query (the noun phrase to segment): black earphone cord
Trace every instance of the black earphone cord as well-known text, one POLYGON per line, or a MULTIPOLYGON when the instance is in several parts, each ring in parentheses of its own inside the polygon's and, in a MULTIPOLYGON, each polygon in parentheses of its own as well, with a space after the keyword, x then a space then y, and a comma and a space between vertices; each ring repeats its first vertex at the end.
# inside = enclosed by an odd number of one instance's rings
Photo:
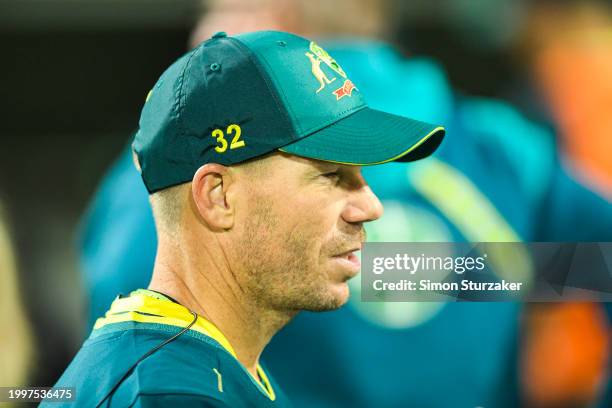
POLYGON ((185 327, 179 332, 163 342, 151 349, 143 355, 134 363, 96 406, 98 408, 108 399, 113 395, 122 383, 122 382, 126 380, 136 367, 140 363, 145 359, 166 345, 170 343, 175 340, 182 335, 194 325, 197 320, 198 316, 196 313, 190 310, 190 312, 193 316, 193 320, 185 327))

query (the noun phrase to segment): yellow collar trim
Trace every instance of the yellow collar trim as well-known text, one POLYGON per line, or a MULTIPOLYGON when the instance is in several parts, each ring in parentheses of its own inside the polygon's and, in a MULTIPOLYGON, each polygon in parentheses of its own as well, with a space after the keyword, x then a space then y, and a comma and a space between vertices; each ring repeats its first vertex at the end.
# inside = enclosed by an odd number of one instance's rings
MULTIPOLYGON (((191 323, 193 316, 186 307, 163 298, 156 293, 145 290, 130 293, 130 297, 118 298, 114 301, 104 317, 98 318, 94 326, 94 330, 99 329, 109 324, 119 323, 129 321, 134 321, 142 323, 154 323, 181 327, 185 327, 191 323)), ((190 329, 200 333, 213 339, 217 342, 230 354, 235 358, 245 371, 256 383, 268 398, 274 401, 276 398, 275 393, 263 368, 258 363, 257 370, 260 379, 256 378, 238 361, 235 351, 227 339, 213 323, 198 315, 196 322, 190 329)))

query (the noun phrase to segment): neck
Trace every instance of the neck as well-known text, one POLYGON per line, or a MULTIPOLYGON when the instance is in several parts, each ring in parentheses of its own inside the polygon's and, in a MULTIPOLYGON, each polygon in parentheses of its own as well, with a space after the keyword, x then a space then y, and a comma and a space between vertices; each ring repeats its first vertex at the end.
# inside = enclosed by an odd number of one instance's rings
POLYGON ((257 368, 261 354, 273 335, 281 329, 291 318, 294 314, 268 309, 258 304, 254 299, 249 299, 246 293, 239 287, 230 268, 220 262, 214 263, 210 260, 226 260, 222 253, 216 254, 211 251, 203 253, 201 248, 191 251, 187 247, 165 245, 160 239, 152 278, 149 289, 169 295, 181 304, 211 322, 222 332, 234 349, 237 358, 252 375, 257 379, 257 368))

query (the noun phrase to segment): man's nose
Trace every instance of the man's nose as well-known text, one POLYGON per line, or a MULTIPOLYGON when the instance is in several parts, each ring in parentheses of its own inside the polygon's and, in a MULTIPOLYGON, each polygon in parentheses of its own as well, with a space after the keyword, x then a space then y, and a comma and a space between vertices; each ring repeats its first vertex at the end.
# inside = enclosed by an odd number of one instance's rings
POLYGON ((369 186, 366 185, 353 192, 352 196, 349 201, 343 213, 343 217, 346 222, 357 223, 373 221, 381 217, 383 213, 383 206, 379 199, 372 191, 369 186))

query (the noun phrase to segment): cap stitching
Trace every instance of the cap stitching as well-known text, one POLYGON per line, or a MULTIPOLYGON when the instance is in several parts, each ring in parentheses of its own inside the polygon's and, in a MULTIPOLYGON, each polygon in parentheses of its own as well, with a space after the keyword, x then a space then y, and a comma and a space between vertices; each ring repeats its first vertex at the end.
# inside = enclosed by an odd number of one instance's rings
MULTIPOLYGON (((367 105, 364 101, 364 103, 348 109, 339 112, 333 116, 333 118, 327 121, 322 125, 318 125, 304 130, 305 137, 325 128, 335 123, 340 120, 345 118, 339 118, 347 113, 355 113, 360 110, 367 108, 367 105)), ((344 117, 351 116, 348 115, 344 117)))
MULTIPOLYGON (((196 54, 201 51, 202 47, 200 46, 194 50, 189 57, 181 74, 179 81, 179 86, 177 98, 175 111, 177 124, 179 129, 178 135, 180 138, 184 138, 186 131, 184 126, 184 122, 183 118, 181 114, 184 108, 185 104, 184 100, 185 96, 183 91, 184 89, 184 81, 186 73, 189 68, 192 61, 196 54)), ((195 158, 193 156, 193 149, 190 148, 189 150, 191 157, 190 163, 192 167, 195 162, 195 158)))
POLYGON ((178 80, 178 88, 176 91, 176 99, 173 108, 173 112, 178 122, 182 122, 182 119, 180 119, 180 110, 182 109, 181 102, 183 95, 184 78, 190 62, 193 57, 195 53, 195 51, 191 52, 185 63, 185 65, 178 80))
MULTIPOLYGON (((281 146, 276 148, 279 149, 286 146, 294 143, 298 141, 306 138, 332 125, 338 121, 336 116, 335 118, 326 122, 325 125, 313 127, 312 129, 305 132, 306 134, 281 146)), ((365 103, 364 105, 357 106, 353 108, 342 111, 337 115, 342 115, 348 112, 351 112, 340 120, 345 119, 364 109, 368 107, 365 103)))

